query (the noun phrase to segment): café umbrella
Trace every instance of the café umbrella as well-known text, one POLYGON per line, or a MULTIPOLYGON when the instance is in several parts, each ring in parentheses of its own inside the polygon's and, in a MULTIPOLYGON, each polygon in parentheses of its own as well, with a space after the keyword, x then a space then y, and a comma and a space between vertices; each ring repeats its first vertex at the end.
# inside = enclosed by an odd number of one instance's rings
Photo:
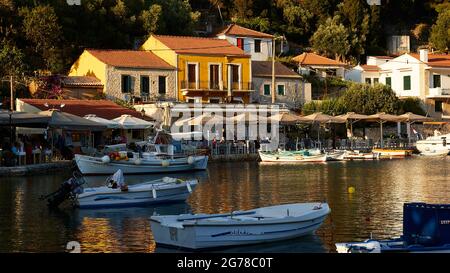
POLYGON ((358 114, 354 112, 347 112, 347 113, 342 115, 336 116, 336 119, 341 119, 349 124, 350 124, 350 128, 351 136, 353 136, 353 124, 361 120, 364 120, 368 118, 368 115, 358 114))
POLYGON ((412 124, 416 122, 424 122, 431 121, 432 119, 428 117, 416 114, 409 112, 406 113, 399 116, 399 118, 401 118, 403 122, 405 122, 407 125, 408 144, 409 146, 410 142, 411 134, 410 130, 411 124, 412 124))
POLYGON ((383 124, 387 122, 401 122, 402 120, 399 116, 395 115, 387 114, 383 112, 382 112, 372 115, 371 115, 366 118, 366 121, 373 122, 378 122, 380 125, 380 147, 382 148, 384 147, 383 134, 383 124))
POLYGON ((114 121, 105 119, 97 116, 93 114, 89 114, 84 116, 85 119, 99 123, 105 125, 107 128, 112 129, 116 129, 120 127, 119 123, 118 123, 114 121))
POLYGON ((114 119, 113 120, 113 121, 119 124, 119 128, 124 129, 146 129, 151 127, 155 124, 154 123, 128 115, 123 115, 114 119))

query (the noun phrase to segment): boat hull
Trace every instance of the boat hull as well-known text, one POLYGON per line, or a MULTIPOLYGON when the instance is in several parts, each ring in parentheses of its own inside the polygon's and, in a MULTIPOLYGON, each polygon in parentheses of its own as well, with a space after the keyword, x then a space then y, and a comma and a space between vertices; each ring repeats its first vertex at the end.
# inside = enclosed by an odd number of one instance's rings
POLYGON ((259 151, 260 158, 262 162, 323 162, 327 161, 327 155, 320 155, 306 156, 299 154, 290 154, 268 153, 259 151))
POLYGON ((197 184, 196 182, 189 182, 189 188, 185 183, 178 186, 174 186, 165 188, 156 188, 154 193, 151 187, 143 190, 138 190, 134 191, 133 189, 124 192, 119 189, 115 190, 109 190, 109 192, 101 192, 97 194, 81 194, 77 196, 76 206, 81 209, 104 208, 141 206, 149 206, 163 203, 184 202, 188 197, 197 184))
POLYGON ((192 156, 193 160, 191 164, 189 163, 187 158, 171 159, 167 159, 165 165, 162 160, 142 160, 140 164, 136 164, 130 160, 128 161, 114 161, 107 163, 102 162, 101 158, 99 158, 81 155, 75 155, 75 161, 81 173, 90 175, 101 174, 112 174, 121 169, 124 174, 134 174, 157 173, 162 173, 186 171, 204 170, 207 168, 208 156, 192 156))
POLYGON ((191 224, 169 225, 165 225, 163 221, 159 221, 157 216, 151 218, 151 225, 155 240, 157 244, 167 246, 198 250, 199 249, 206 249, 244 245, 264 243, 290 239, 312 234, 321 226, 330 210, 326 204, 319 213, 318 211, 314 217, 310 217, 306 219, 303 217, 291 217, 269 220, 260 220, 246 221, 246 220, 227 222, 214 221, 212 222, 192 221, 191 224))
POLYGON ((373 149, 372 152, 374 153, 378 153, 380 158, 402 158, 413 155, 412 154, 413 150, 406 150, 398 149, 400 150, 381 149, 373 149))

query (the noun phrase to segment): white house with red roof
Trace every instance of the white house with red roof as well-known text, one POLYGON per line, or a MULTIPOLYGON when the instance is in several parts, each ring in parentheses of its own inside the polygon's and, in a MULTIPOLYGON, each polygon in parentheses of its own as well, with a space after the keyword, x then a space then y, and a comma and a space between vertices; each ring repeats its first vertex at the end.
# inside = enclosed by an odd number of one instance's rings
POLYGON ((394 58, 381 60, 371 56, 371 62, 366 65, 360 65, 354 68, 354 71, 360 70, 360 77, 354 76, 351 80, 364 83, 372 83, 377 82, 391 86, 396 95, 401 98, 414 97, 419 98, 423 101, 426 112, 431 116, 438 118, 450 118, 450 55, 446 54, 434 54, 423 48, 419 53, 406 53, 400 56, 394 58))
POLYGON ((272 56, 272 52, 273 42, 274 36, 269 34, 257 31, 240 26, 236 24, 231 24, 216 34, 216 37, 220 39, 225 39, 232 44, 235 45, 245 51, 246 53, 251 55, 252 61, 266 61, 272 56))

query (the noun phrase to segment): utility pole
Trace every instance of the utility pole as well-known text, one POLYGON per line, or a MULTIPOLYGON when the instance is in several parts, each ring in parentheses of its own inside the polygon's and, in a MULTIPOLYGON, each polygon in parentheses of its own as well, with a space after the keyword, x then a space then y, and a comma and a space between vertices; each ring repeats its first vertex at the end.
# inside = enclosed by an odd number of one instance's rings
POLYGON ((274 37, 272 41, 273 45, 272 43, 272 104, 275 104, 276 98, 276 97, 275 90, 276 92, 275 83, 275 51, 276 47, 275 44, 276 38, 274 37))
POLYGON ((10 110, 13 111, 14 111, 14 92, 13 81, 13 77, 11 74, 10 79, 10 110))

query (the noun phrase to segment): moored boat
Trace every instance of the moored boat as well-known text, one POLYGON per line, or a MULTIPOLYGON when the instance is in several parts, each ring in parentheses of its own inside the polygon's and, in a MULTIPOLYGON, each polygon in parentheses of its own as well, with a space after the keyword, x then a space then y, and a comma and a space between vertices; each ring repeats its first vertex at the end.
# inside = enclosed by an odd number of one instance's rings
POLYGON ((403 234, 400 238, 389 240, 377 240, 369 239, 363 242, 336 243, 336 249, 338 253, 376 253, 399 252, 430 253, 450 253, 450 204, 405 203, 403 210, 403 234))
POLYGON ((199 214, 191 215, 187 214, 177 215, 153 216, 150 219, 151 226, 154 238, 157 244, 190 249, 201 249, 232 246, 262 243, 288 239, 302 236, 314 233, 321 225, 330 211, 328 204, 324 203, 297 203, 266 207, 245 211, 238 211, 227 214, 199 214))
POLYGON ((162 179, 128 186, 126 191, 119 188, 114 189, 107 186, 88 188, 84 188, 83 192, 76 195, 75 205, 81 209, 86 208, 124 207, 133 206, 152 205, 166 203, 185 201, 196 186, 198 182, 196 179, 186 181, 174 178, 165 177, 162 179))
POLYGON ((450 134, 447 134, 443 135, 437 135, 429 137, 423 140, 420 140, 416 142, 416 148, 420 151, 422 155, 429 156, 441 156, 449 154, 450 150, 450 134))
POLYGON ((378 153, 380 158, 402 158, 407 157, 412 155, 413 151, 414 150, 408 149, 390 149, 380 148, 376 148, 372 150, 372 153, 378 153))
POLYGON ((83 177, 74 175, 74 177, 64 182, 58 190, 40 199, 47 199, 49 206, 53 207, 57 207, 66 200, 70 200, 73 206, 78 207, 82 209, 138 206, 185 201, 198 183, 197 179, 183 180, 169 177, 132 185, 126 185, 121 169, 106 179, 107 185, 98 187, 91 187, 87 188, 83 187, 85 181, 83 177))
POLYGON ((268 152, 258 151, 260 158, 262 162, 324 162, 328 159, 326 154, 316 155, 306 155, 302 153, 288 153, 272 152, 268 152))
POLYGON ((160 173, 186 171, 204 170, 207 168, 208 156, 203 155, 195 156, 157 156, 157 155, 144 158, 128 158, 116 160, 112 160, 109 156, 99 157, 95 157, 77 154, 74 159, 78 167, 82 174, 111 174, 120 169, 126 174, 160 173))
POLYGON ((352 150, 354 151, 347 150, 343 156, 345 160, 371 160, 378 159, 380 155, 379 153, 373 152, 364 152, 357 150, 352 150))

